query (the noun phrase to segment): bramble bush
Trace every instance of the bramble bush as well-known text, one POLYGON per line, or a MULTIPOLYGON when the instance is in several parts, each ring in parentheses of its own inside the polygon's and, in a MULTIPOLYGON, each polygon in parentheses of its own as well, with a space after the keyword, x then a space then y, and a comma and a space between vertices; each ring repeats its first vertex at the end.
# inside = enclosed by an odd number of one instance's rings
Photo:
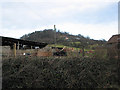
POLYGON ((120 88, 118 84, 117 85, 118 78, 117 69, 117 60, 111 60, 105 59, 107 60, 93 58, 77 57, 70 58, 66 57, 18 57, 16 58, 3 58, 3 89, 12 88, 120 88))
POLYGON ((97 59, 107 59, 108 58, 107 53, 107 48, 101 47, 97 47, 94 52, 93 56, 97 59))

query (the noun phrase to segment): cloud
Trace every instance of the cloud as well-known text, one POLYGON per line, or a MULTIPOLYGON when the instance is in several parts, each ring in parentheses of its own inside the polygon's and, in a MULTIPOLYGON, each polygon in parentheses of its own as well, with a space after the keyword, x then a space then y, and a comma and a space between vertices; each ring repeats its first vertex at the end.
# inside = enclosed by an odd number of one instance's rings
POLYGON ((1 0, 1 2, 118 2, 120 0, 46 0, 48 1, 42 0, 1 0))
POLYGON ((14 3, 3 3, 2 13, 3 15, 2 19, 3 25, 3 27, 12 27, 10 26, 15 25, 19 28, 23 28, 35 26, 39 24, 50 24, 62 22, 63 23, 67 21, 72 21, 70 22, 77 21, 77 20, 89 22, 88 18, 91 19, 94 17, 96 20, 100 18, 94 16, 92 16, 97 14, 94 14, 100 10, 104 10, 104 8, 105 8, 113 4, 113 3, 95 2, 81 2, 75 3, 77 2, 69 3, 60 3, 56 2, 44 3, 16 3, 12 2, 14 3), (86 18, 87 18, 87 21, 83 19, 86 18), (93 17, 90 17, 91 16, 93 17))
POLYGON ((61 3, 57 2, 52 2, 40 3, 36 3, 38 4, 40 5, 38 6, 35 5, 37 4, 35 3, 31 3, 33 4, 28 3, 24 3, 26 6, 27 7, 31 9, 33 10, 31 11, 33 11, 37 12, 38 10, 33 9, 35 8, 35 7, 39 8, 39 11, 44 11, 43 13, 47 13, 47 15, 49 15, 54 16, 52 15, 57 16, 58 14, 58 16, 66 14, 69 12, 72 12, 70 13, 75 12, 88 12, 88 10, 96 12, 94 11, 96 11, 104 8, 111 5, 112 4, 114 3, 108 2, 83 2, 85 1, 81 2, 77 1, 79 2, 66 2, 62 3, 61 1, 61 3), (41 5, 44 6, 48 7, 47 8, 46 10, 46 8, 42 8, 41 5))
POLYGON ((56 1, 52 0, 45 1, 39 0, 29 0, 29 2, 25 1, 16 2, 16 1, 11 2, 6 0, 4 0, 2 4, 2 13, 3 17, 0 20, 3 25, 3 26, 0 30, 0 35, 12 37, 17 38, 21 37, 23 35, 34 31, 37 30, 37 31, 49 28, 53 28, 53 25, 56 24, 58 29, 59 29, 62 31, 71 32, 69 33, 76 34, 81 34, 86 36, 90 36, 90 38, 98 39, 102 39, 103 38, 107 40, 114 34, 117 34, 117 24, 115 20, 116 19, 110 19, 116 17, 114 14, 114 12, 109 13, 106 15, 109 20, 112 20, 108 22, 105 21, 107 21, 103 13, 107 13, 105 12, 111 10, 112 9, 108 7, 111 7, 114 3, 117 7, 117 1, 119 0, 97 0, 99 1, 93 0, 92 1, 86 0, 85 1, 79 0, 62 0, 56 1), (89 21, 99 21, 100 17, 103 21, 104 22, 92 23, 89 21), (100 11, 104 11, 104 12, 100 12, 100 11), (106 11, 103 10, 107 9, 106 10, 106 11), (108 15, 111 14, 112 13, 112 15, 108 15))
POLYGON ((112 23, 97 24, 86 24, 78 23, 80 24, 69 23, 65 23, 61 25, 57 25, 58 28, 63 31, 66 31, 72 34, 76 35, 80 34, 86 36, 88 36, 93 39, 99 40, 100 39, 104 39, 108 40, 112 35, 117 34, 118 34, 118 26, 117 22, 110 22, 112 23))
POLYGON ((1 32, 0 33, 0 36, 10 37, 14 38, 18 38, 18 39, 25 34, 31 33, 35 31, 35 29, 17 29, 13 30, 9 29, 3 29, 1 30, 0 28, 0 31, 3 31, 1 32))
MULTIPOLYGON (((0 27, 1 29, 2 21, 2 13, 0 13, 0 27)), ((2 8, 0 6, 0 12, 2 12, 2 8)))
MULTIPOLYGON (((112 23, 97 24, 83 24, 81 23, 77 24, 73 23, 69 23, 57 24, 56 26, 57 30, 59 30, 63 32, 66 31, 64 32, 69 32, 71 34, 76 35, 80 34, 86 36, 88 36, 92 39, 97 39, 95 40, 103 39, 108 40, 112 35, 117 34, 118 34, 118 30, 117 26, 118 28, 117 22, 110 22, 112 23)), ((46 29, 54 29, 53 25, 48 25, 47 27, 45 26, 41 27, 37 26, 39 27, 32 29, 19 29, 13 30, 3 29, 2 33, 1 31, 0 34, 1 36, 5 36, 9 37, 18 38, 25 34, 32 33, 30 32, 38 31, 46 29)))

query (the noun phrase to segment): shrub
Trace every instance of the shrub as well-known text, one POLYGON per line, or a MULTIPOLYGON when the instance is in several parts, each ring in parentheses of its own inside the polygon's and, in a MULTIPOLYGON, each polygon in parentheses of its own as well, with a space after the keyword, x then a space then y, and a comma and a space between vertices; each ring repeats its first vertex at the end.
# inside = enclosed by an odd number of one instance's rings
POLYGON ((113 60, 105 60, 90 58, 80 57, 82 58, 76 57, 71 58, 61 57, 37 57, 18 57, 16 58, 8 58, 4 59, 3 57, 3 87, 4 89, 11 88, 101 88, 106 87, 111 88, 109 87, 119 88, 119 86, 117 84, 117 78, 118 80, 117 73, 117 68, 115 67, 117 62, 113 60))
POLYGON ((94 57, 97 59, 106 59, 107 57, 107 48, 99 47, 97 47, 94 52, 94 57))

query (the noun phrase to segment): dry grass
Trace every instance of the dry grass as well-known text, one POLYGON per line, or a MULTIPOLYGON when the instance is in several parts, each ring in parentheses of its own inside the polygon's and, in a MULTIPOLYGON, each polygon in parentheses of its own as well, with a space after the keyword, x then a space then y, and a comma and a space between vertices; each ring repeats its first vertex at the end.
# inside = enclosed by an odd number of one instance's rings
POLYGON ((98 58, 104 59, 108 58, 107 53, 107 48, 103 47, 97 47, 94 52, 94 57, 100 59, 98 58))

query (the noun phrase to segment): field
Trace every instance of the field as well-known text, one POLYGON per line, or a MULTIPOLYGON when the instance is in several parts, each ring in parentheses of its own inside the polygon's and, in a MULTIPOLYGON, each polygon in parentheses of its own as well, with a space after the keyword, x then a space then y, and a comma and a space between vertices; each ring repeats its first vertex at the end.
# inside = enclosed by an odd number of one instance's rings
POLYGON ((3 74, 3 89, 12 88, 120 88, 118 82, 118 60, 103 58, 87 57, 30 57, 24 56, 26 57, 7 58, 3 58, 3 66, 2 70, 3 74))

